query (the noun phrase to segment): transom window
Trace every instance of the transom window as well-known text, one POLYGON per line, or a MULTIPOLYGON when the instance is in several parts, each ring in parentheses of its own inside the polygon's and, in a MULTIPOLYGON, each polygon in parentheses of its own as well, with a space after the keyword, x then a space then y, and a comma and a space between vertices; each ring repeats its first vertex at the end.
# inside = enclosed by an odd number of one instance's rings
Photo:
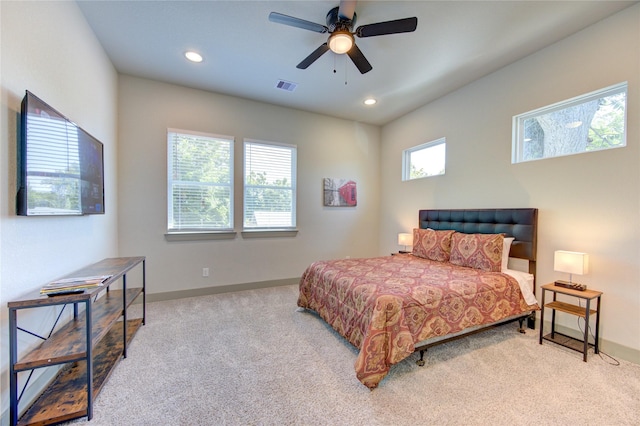
POLYGON ((252 140, 244 140, 244 218, 243 225, 245 229, 265 230, 274 229, 292 229, 296 227, 296 176, 297 150, 296 146, 252 140))
POLYGON ((168 230, 176 232, 220 231, 233 229, 233 137, 207 134, 180 130, 168 129, 168 230))
POLYGON ((525 113, 513 117, 513 140, 512 163, 522 162, 626 146, 626 114, 627 84, 626 82, 525 113))
POLYGON ((446 138, 440 138, 440 139, 407 149, 403 151, 403 181, 445 174, 446 146, 446 138))

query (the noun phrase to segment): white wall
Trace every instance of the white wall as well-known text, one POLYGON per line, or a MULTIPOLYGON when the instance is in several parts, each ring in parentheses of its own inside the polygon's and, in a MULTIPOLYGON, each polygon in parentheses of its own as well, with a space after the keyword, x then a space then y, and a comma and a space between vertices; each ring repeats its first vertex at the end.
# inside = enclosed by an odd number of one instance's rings
POLYGON ((120 76, 119 83, 119 235, 119 251, 121 255, 147 255, 148 290, 150 294, 295 278, 299 277, 309 263, 321 259, 377 255, 378 244, 379 168, 380 128, 329 117, 129 76, 120 76), (246 138, 295 144, 298 148, 297 204, 298 232, 296 237, 243 238, 239 232, 234 240, 217 240, 169 242, 164 238, 167 228, 167 128, 184 129, 235 137, 235 229, 242 230, 242 140, 246 138), (325 177, 354 179, 358 186, 358 205, 354 207, 332 208, 324 207, 322 201, 323 181, 325 177), (202 267, 210 268, 210 277, 202 278, 202 267))
MULTIPOLYGON (((637 5, 421 108, 384 127, 382 133, 381 172, 381 253, 395 248, 396 233, 417 227, 417 211, 426 208, 539 207, 538 263, 538 285, 567 277, 553 271, 553 251, 559 249, 582 251, 590 254, 590 272, 578 280, 591 288, 603 291, 601 333, 605 349, 640 363, 640 176, 639 172, 640 104, 640 5, 637 5), (623 148, 511 165, 511 116, 628 80, 627 147, 623 148), (401 182, 401 150, 441 137, 447 137, 446 175, 407 182, 401 182)), ((576 329, 576 317, 565 316, 560 321, 567 327, 576 329)))
MULTIPOLYGON (((0 204, 0 340, 2 349, 0 364, 2 390, 1 397, 3 412, 8 406, 8 347, 7 302, 29 292, 37 290, 48 281, 106 257, 117 255, 116 140, 117 74, 74 2, 2 2, 0 4, 1 26, 1 51, 0 204), (105 150, 105 215, 78 217, 17 217, 15 211, 16 179, 16 154, 20 104, 27 88, 103 142, 105 150)), ((27 313, 18 317, 20 325, 39 333, 46 333, 54 316, 53 310, 46 315, 31 315, 27 313)), ((38 342, 20 332, 18 340, 23 349, 38 342)))

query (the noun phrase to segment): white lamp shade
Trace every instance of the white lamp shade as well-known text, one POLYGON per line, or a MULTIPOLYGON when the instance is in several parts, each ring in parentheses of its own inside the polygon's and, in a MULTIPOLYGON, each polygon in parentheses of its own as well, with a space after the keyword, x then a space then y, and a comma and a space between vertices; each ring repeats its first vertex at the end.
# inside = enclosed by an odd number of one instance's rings
POLYGON ((588 254, 580 252, 557 250, 554 254, 554 271, 563 272, 573 274, 583 275, 588 273, 588 254))
POLYGON ((413 235, 409 233, 399 233, 398 236, 398 245, 405 246, 409 246, 413 244, 413 235))
POLYGON ((340 32, 335 32, 329 37, 328 44, 330 49, 337 54, 343 54, 348 52, 352 47, 354 43, 353 37, 350 33, 346 32, 338 31, 340 32))

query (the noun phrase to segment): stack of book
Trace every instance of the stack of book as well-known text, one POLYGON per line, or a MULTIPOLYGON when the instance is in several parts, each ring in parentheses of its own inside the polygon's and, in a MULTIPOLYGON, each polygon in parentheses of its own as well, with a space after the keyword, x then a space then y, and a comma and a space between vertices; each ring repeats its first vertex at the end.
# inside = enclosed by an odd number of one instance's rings
POLYGON ((53 281, 45 285, 40 291, 41 294, 45 294, 49 296, 69 294, 81 293, 88 289, 103 286, 104 282, 111 278, 111 275, 104 275, 102 276, 74 277, 53 281))

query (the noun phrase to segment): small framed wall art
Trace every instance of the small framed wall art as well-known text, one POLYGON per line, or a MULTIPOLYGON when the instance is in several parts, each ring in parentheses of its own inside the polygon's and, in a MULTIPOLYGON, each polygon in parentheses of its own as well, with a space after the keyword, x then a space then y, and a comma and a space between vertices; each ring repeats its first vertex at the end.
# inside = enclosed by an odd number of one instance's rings
POLYGON ((350 179, 324 178, 324 189, 323 194, 324 206, 333 207, 355 207, 357 204, 357 191, 356 182, 350 179))

